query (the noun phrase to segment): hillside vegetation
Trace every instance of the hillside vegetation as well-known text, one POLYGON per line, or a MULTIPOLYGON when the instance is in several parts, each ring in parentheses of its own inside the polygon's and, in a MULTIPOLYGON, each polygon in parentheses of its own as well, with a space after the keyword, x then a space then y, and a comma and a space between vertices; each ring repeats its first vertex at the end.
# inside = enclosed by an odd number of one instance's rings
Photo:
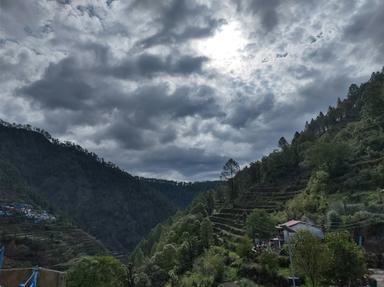
MULTIPOLYGON (((365 271, 365 262, 372 267, 383 267, 384 225, 384 71, 373 74, 368 82, 361 85, 351 85, 346 98, 338 100, 336 105, 305 124, 304 130, 295 133, 291 142, 281 138, 275 151, 241 170, 228 183, 217 188, 212 192, 200 195, 187 210, 174 216, 171 220, 153 229, 149 236, 138 245, 132 257, 136 270, 136 286, 217 286, 226 281, 237 281, 239 286, 256 286, 249 279, 265 286, 287 286, 288 264, 287 247, 283 247, 279 252, 252 250, 254 233, 272 237, 274 225, 292 219, 301 220, 322 226, 329 235, 324 242, 303 233, 303 242, 298 245, 305 253, 306 243, 313 242, 308 248, 318 248, 319 259, 325 257, 318 270, 324 269, 323 274, 300 274, 304 278, 318 287, 319 282, 341 286, 354 286, 365 271), (343 255, 350 254, 350 260, 356 260, 354 275, 350 270, 337 270, 342 264, 338 263, 336 254, 345 248, 343 255), (364 237, 364 255, 353 241, 364 237), (334 275, 326 268, 334 268, 334 275)), ((294 265, 301 266, 299 260, 294 260, 294 265)))
POLYGON ((207 190, 215 186, 216 182, 184 183, 135 177, 121 170, 111 163, 106 162, 95 154, 69 142, 62 143, 52 137, 45 131, 27 126, 12 124, 1 121, 0 128, 0 176, 9 184, 0 188, 1 200, 23 202, 30 200, 36 204, 50 208, 101 241, 111 250, 118 253, 127 253, 157 224, 175 213, 177 209, 185 207, 199 192, 207 190), (23 193, 9 187, 24 185, 23 193), (18 174, 18 179, 13 178, 14 174, 18 174))
POLYGON ((30 191, 26 182, 21 178, 19 173, 8 163, 0 162, 0 243, 5 246, 6 254, 5 267, 21 267, 42 266, 60 269, 67 268, 63 264, 75 258, 88 255, 88 256, 105 255, 110 253, 101 243, 79 228, 69 222, 64 218, 60 216, 53 217, 53 216, 38 220, 38 215, 45 214, 45 212, 52 214, 53 210, 45 202, 30 191), (20 212, 21 208, 27 206, 34 210, 36 216, 30 217, 20 212), (19 209, 14 207, 20 205, 19 209))

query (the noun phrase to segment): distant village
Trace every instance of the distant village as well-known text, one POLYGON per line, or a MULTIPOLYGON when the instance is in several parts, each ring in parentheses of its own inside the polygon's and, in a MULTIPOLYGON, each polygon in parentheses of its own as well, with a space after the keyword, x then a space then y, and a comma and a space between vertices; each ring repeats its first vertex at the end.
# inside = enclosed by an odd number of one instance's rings
POLYGON ((20 216, 31 220, 36 223, 43 222, 49 222, 57 220, 54 215, 50 214, 45 210, 36 209, 32 205, 23 203, 19 203, 11 202, 13 203, 5 202, 0 202, 0 217, 13 217, 20 216))

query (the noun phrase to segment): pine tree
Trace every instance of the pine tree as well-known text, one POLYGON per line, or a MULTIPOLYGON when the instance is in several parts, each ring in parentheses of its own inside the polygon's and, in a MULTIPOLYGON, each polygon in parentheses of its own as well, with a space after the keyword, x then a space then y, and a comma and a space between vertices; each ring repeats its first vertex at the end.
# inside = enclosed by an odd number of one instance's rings
POLYGON ((204 248, 208 249, 211 245, 213 241, 213 229, 211 221, 207 218, 205 218, 201 224, 200 229, 200 238, 203 249, 204 248))
POLYGON ((229 199, 232 200, 236 198, 235 185, 235 177, 237 173, 238 173, 240 169, 239 165, 236 161, 231 158, 226 163, 223 167, 223 169, 221 173, 221 178, 228 181, 230 185, 230 190, 229 199))

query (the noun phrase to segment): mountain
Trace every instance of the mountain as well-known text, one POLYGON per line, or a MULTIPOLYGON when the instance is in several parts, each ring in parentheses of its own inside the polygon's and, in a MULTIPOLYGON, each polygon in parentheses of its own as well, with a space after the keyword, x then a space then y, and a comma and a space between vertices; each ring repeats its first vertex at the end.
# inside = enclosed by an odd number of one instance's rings
POLYGON ((301 220, 322 226, 327 232, 346 231, 352 239, 360 242, 363 237, 367 265, 373 268, 383 268, 384 242, 384 68, 382 72, 373 73, 369 81, 359 86, 351 84, 346 98, 338 100, 336 107, 330 107, 326 113, 320 112, 317 117, 306 123, 303 130, 295 133, 291 142, 281 137, 275 151, 252 163, 237 173, 233 180, 217 187, 214 191, 199 195, 188 208, 152 230, 148 237, 139 243, 132 256, 140 280, 149 280, 152 286, 193 286, 203 281, 206 286, 217 286, 228 281, 247 282, 245 286, 254 286, 250 279, 263 286, 287 286, 287 280, 283 277, 289 274, 289 259, 285 248, 275 255, 268 254, 263 258, 257 250, 251 251, 252 243, 251 237, 252 228, 264 233, 270 232, 269 227, 292 219, 301 220), (267 220, 259 221, 251 227, 250 214, 263 214, 267 220), (270 272, 268 263, 277 266, 277 271, 270 272))
POLYGON ((187 207, 198 194, 211 190, 221 183, 221 181, 190 182, 179 182, 167 180, 154 179, 148 178, 138 178, 156 190, 160 192, 176 205, 181 208, 187 207))
MULTIPOLYGON (((38 199, 57 213, 69 219, 76 225, 103 242, 113 252, 125 253, 131 251, 138 242, 157 224, 175 213, 177 209, 186 206, 197 193, 211 188, 217 183, 211 182, 191 184, 160 180, 152 180, 135 177, 121 170, 111 163, 106 162, 95 154, 69 142, 62 143, 50 136, 46 131, 35 129, 28 125, 22 126, 1 121, 0 128, 0 161, 4 162, 20 176, 28 187, 28 196, 38 199)), ((24 201, 27 194, 11 194, 7 193, 8 200, 24 201)))
POLYGON ((105 255, 110 253, 102 243, 62 217, 55 214, 43 200, 31 192, 27 184, 13 166, 0 160, 0 243, 6 247, 6 257, 5 264, 6 268, 19 267, 42 266, 58 269, 65 268, 62 264, 84 255, 105 255))

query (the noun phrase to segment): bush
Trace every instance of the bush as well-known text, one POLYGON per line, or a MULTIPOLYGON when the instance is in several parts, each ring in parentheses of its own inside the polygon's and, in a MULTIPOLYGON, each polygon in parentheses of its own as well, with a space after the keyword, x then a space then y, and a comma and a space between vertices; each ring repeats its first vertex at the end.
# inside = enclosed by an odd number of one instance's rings
POLYGON ((246 235, 240 239, 240 241, 236 247, 236 252, 240 257, 244 257, 243 258, 248 256, 252 248, 253 244, 251 239, 246 235))
POLYGON ((123 264, 119 261, 113 257, 104 256, 106 257, 99 256, 101 257, 85 257, 81 259, 73 265, 71 267, 68 272, 67 286, 70 287, 123 287, 126 277, 126 270, 123 264))
POLYGON ((259 255, 258 259, 263 268, 264 269, 268 272, 272 274, 276 274, 279 268, 279 258, 278 254, 277 254, 271 250, 265 250, 259 255))
POLYGON ((289 287, 288 280, 280 275, 272 274, 268 272, 260 266, 250 265, 243 265, 239 272, 239 276, 251 279, 252 280, 258 284, 268 287, 289 287))

